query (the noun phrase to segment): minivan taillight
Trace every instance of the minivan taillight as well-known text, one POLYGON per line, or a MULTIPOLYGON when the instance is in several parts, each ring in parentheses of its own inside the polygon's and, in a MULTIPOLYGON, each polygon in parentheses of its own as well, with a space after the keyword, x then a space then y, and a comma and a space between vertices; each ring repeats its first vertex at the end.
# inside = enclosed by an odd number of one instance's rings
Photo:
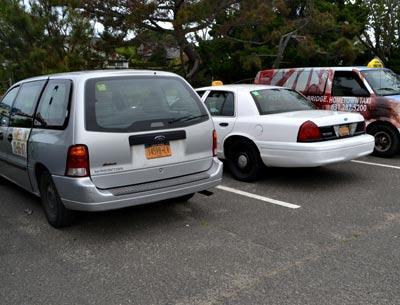
POLYGON ((66 171, 65 175, 72 177, 86 177, 90 176, 89 161, 89 154, 88 149, 86 145, 74 145, 69 147, 67 158, 66 171))
POLYGON ((316 141, 321 139, 321 133, 319 128, 314 122, 310 121, 305 121, 301 126, 298 133, 297 141, 300 142, 309 142, 316 141))
POLYGON ((215 129, 214 128, 212 135, 212 150, 214 158, 216 155, 217 157, 217 134, 215 129))

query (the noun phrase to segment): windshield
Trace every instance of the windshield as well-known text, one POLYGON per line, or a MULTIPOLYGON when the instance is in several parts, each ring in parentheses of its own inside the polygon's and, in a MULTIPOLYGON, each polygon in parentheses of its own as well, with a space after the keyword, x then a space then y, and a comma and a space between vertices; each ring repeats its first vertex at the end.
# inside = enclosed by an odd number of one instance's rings
POLYGON ((93 131, 118 132, 133 132, 181 127, 198 123, 208 119, 208 115, 197 94, 187 84, 177 77, 131 76, 129 77, 116 77, 89 79, 86 84, 86 129, 93 131))
POLYGON ((264 89, 260 90, 252 91, 251 94, 256 104, 261 115, 277 113, 290 112, 295 111, 310 110, 315 109, 314 105, 301 95, 295 91, 290 90, 281 88, 275 88, 273 89, 264 89))
POLYGON ((372 69, 370 70, 365 70, 361 72, 367 80, 376 94, 380 96, 400 94, 400 77, 390 70, 386 69, 372 69))

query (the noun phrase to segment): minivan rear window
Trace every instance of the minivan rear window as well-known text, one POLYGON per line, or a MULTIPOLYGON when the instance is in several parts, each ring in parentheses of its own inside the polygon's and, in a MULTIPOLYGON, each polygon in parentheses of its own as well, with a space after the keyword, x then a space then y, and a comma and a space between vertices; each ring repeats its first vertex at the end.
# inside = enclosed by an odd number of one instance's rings
POLYGON ((132 132, 182 127, 206 121, 209 117, 197 94, 183 81, 177 77, 149 76, 125 76, 121 77, 97 78, 87 80, 85 90, 85 107, 86 129, 90 131, 119 132, 132 132))

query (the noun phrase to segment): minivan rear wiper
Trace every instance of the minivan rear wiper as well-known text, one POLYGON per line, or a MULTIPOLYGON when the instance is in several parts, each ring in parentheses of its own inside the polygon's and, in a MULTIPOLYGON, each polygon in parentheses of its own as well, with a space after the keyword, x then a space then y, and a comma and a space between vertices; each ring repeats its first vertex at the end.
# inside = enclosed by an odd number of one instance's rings
POLYGON ((189 115, 178 118, 168 121, 168 124, 172 124, 176 122, 185 122, 200 118, 207 117, 209 116, 206 114, 201 114, 203 115, 192 116, 194 115, 189 115))

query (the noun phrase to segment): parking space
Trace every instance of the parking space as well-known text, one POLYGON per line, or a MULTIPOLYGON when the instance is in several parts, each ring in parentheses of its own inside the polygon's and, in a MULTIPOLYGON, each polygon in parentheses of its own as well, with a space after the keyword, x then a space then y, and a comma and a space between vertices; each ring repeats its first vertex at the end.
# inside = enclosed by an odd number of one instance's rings
POLYGON ((268 169, 257 183, 244 183, 233 180, 227 172, 221 187, 214 189, 214 195, 209 197, 198 194, 187 203, 177 202, 165 202, 102 213, 82 213, 74 226, 63 230, 55 230, 46 223, 39 200, 2 180, 0 184, 1 207, 0 216, 0 304, 267 304, 400 304, 399 282, 400 250, 400 207, 399 196, 400 156, 392 159, 370 157, 359 159, 363 162, 383 164, 394 167, 384 167, 366 163, 352 162, 311 169, 268 169))

